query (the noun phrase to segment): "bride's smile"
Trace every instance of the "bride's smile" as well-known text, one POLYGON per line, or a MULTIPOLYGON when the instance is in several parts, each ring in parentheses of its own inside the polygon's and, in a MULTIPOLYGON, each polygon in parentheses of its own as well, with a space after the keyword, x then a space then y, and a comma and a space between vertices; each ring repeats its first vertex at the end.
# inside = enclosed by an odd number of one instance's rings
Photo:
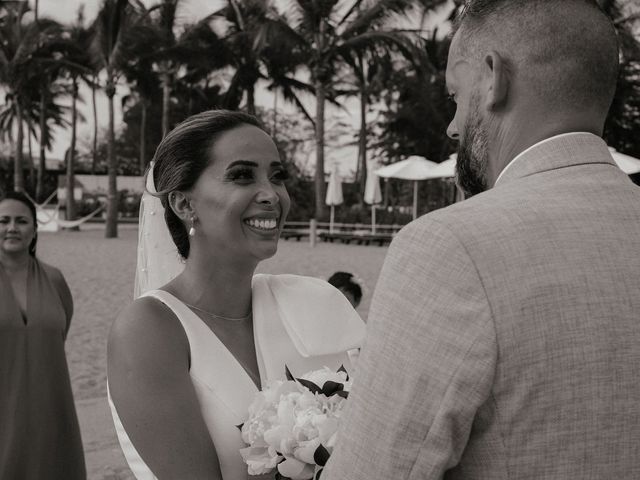
POLYGON ((259 217, 254 217, 243 220, 245 221, 243 222, 254 229, 256 229, 262 233, 274 233, 277 231, 278 223, 279 218, 259 217))

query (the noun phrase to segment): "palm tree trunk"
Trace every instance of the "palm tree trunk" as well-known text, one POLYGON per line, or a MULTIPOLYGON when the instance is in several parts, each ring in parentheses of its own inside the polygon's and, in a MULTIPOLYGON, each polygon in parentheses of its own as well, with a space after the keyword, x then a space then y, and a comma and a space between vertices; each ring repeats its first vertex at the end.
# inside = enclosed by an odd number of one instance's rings
POLYGON ((147 101, 143 98, 141 103, 142 109, 141 114, 140 137, 140 172, 141 176, 145 171, 146 165, 146 136, 147 114, 147 101))
POLYGON ((256 115, 255 102, 255 94, 254 87, 253 85, 247 88, 247 112, 252 115, 256 115))
POLYGON ((24 137, 23 124, 23 117, 22 108, 18 100, 16 104, 17 114, 17 126, 18 130, 17 135, 17 141, 14 162, 14 191, 24 191, 23 150, 24 137))
POLYGON ((325 186, 324 163, 324 136, 325 96, 326 98, 325 88, 322 81, 316 80, 315 84, 316 94, 316 161, 315 184, 315 217, 318 221, 324 218, 325 210, 325 186))
POLYGON ((96 169, 97 165, 97 150, 98 128, 97 108, 96 95, 96 86, 97 75, 95 75, 92 84, 92 96, 93 118, 93 124, 94 128, 93 135, 92 165, 92 174, 96 175, 95 174, 96 169))
POLYGON ((277 124, 278 102, 278 91, 276 88, 274 91, 273 119, 272 123, 271 136, 275 138, 277 131, 277 124))
POLYGON ((32 148, 31 136, 32 128, 31 117, 27 115, 27 129, 28 149, 28 153, 29 159, 28 163, 29 173, 29 188, 32 192, 34 190, 36 173, 34 164, 32 148))
POLYGON ((46 120, 46 98, 48 92, 46 84, 48 83, 44 82, 41 84, 40 99, 39 124, 40 136, 40 147, 38 168, 36 190, 36 198, 39 202, 43 198, 44 182, 44 174, 46 166, 45 149, 46 151, 46 135, 47 131, 46 120))
POLYGON ((170 90, 170 74, 166 71, 162 76, 162 89, 163 93, 162 104, 162 135, 163 139, 168 133, 169 129, 169 112, 170 90))
POLYGON ((360 193, 359 197, 361 202, 363 202, 367 173, 367 136, 366 113, 367 102, 366 87, 363 82, 360 87, 360 118, 361 122, 360 126, 359 137, 358 167, 359 173, 356 177, 359 183, 359 187, 360 193))
POLYGON ((75 184, 74 171, 76 142, 77 122, 77 108, 78 86, 77 80, 75 77, 73 80, 72 105, 71 143, 69 150, 67 159, 66 172, 67 179, 66 186, 67 191, 66 196, 66 218, 73 221, 76 217, 76 208, 74 196, 75 184))
POLYGON ((108 98, 109 114, 109 122, 107 148, 108 164, 108 194, 107 213, 105 233, 105 238, 117 238, 118 234, 118 203, 117 180, 117 164, 115 154, 114 110, 114 104, 115 86, 112 76, 108 74, 106 93, 108 98))

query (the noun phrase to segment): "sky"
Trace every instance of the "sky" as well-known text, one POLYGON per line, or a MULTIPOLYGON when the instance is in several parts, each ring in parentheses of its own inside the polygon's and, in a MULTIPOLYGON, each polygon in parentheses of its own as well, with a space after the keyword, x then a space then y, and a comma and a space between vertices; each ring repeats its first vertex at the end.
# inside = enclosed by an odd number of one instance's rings
MULTIPOLYGON (((93 21, 102 2, 101 0, 39 0, 39 16, 49 17, 63 23, 71 23, 75 20, 79 7, 84 4, 85 22, 93 21)), ((224 0, 183 0, 178 11, 178 20, 185 23, 192 23, 215 11, 225 4, 224 0)), ((350 177, 355 171, 357 159, 357 146, 343 146, 339 148, 328 148, 326 154, 326 171, 330 170, 334 163, 338 164, 340 172, 344 178, 350 177)), ((354 135, 359 127, 359 108, 356 100, 346 100, 345 109, 339 110, 331 106, 327 106, 328 125, 340 121, 354 126, 354 135)), ((70 141, 70 131, 58 130, 53 150, 47 155, 52 158, 62 159, 70 141)), ((103 93, 98 93, 97 104, 100 130, 106 129, 108 124, 107 101, 103 93)), ((78 132, 78 145, 89 144, 94 129, 90 120, 85 123, 79 123, 78 132)), ((85 105, 80 105, 79 109, 86 119, 93 119, 91 107, 91 93, 87 87, 83 87, 80 93, 85 100, 85 105)), ((256 96, 256 103, 260 106, 269 108, 273 106, 273 95, 259 86, 256 96)), ((114 102, 116 130, 121 123, 122 115, 120 99, 116 98, 114 102)), ((433 24, 439 23, 450 10, 446 7, 429 22, 433 24)), ((315 112, 315 103, 312 96, 303 101, 308 111, 315 112)), ((128 94, 127 88, 121 84, 117 90, 117 97, 128 94)), ((146 6, 157 4, 159 0, 142 0, 146 6)), ((293 111, 293 106, 283 107, 283 103, 280 99, 278 108, 284 108, 293 111)), ((313 165, 313 161, 302 160, 303 164, 313 165)), ((288 0, 278 0, 285 7, 288 0)), ((34 0, 29 0, 33 7, 34 0)))

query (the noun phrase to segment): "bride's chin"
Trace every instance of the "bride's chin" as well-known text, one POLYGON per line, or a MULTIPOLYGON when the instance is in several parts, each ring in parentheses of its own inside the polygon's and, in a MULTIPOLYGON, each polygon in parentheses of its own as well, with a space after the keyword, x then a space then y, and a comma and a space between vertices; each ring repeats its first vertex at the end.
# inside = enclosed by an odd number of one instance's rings
POLYGON ((260 261, 265 260, 274 256, 277 252, 277 242, 273 242, 275 243, 272 245, 266 246, 268 245, 263 245, 259 252, 258 257, 260 261))

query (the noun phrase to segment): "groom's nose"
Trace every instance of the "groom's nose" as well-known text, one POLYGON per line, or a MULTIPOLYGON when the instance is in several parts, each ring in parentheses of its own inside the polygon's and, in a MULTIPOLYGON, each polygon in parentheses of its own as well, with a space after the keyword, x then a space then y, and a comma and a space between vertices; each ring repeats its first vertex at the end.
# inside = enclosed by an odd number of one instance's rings
POLYGON ((456 126, 455 117, 454 117, 448 126, 446 132, 449 138, 450 138, 457 141, 459 138, 459 133, 456 126))

